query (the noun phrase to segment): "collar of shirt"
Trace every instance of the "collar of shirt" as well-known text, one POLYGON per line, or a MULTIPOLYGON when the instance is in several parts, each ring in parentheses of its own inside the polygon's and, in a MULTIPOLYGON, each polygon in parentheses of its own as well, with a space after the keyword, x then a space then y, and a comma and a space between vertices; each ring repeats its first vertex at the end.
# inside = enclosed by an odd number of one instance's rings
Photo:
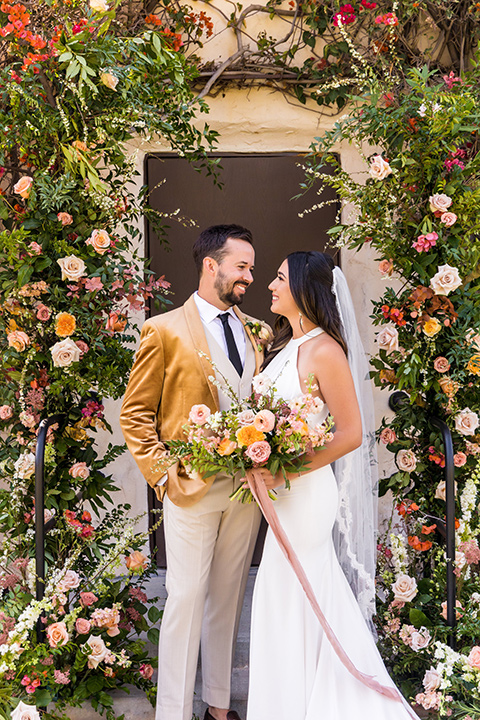
POLYGON ((218 315, 227 312, 232 316, 234 320, 241 323, 241 322, 231 306, 228 310, 221 310, 198 295, 198 290, 194 294, 194 299, 203 324, 208 325, 216 319, 218 315))

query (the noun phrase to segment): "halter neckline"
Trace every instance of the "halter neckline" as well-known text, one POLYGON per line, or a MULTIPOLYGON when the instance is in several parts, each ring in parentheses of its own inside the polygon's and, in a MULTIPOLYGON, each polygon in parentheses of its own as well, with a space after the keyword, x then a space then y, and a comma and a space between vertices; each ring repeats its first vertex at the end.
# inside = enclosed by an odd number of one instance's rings
POLYGON ((300 344, 303 342, 318 336, 324 332, 323 328, 318 327, 314 327, 312 330, 298 338, 291 338, 290 343, 300 344))

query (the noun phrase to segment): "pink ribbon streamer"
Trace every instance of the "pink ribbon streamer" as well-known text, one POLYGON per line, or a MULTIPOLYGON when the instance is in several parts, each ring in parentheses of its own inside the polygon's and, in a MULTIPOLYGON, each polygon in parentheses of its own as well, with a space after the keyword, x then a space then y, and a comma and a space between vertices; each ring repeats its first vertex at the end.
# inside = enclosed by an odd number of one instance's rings
POLYGON ((396 688, 383 685, 372 677, 358 670, 346 654, 320 608, 311 585, 301 564, 279 520, 261 475, 257 470, 253 469, 246 472, 246 480, 251 491, 287 560, 293 569, 330 643, 339 659, 348 671, 357 679, 365 685, 380 694, 397 702, 401 702, 410 713, 412 717, 418 720, 417 716, 406 702, 396 688))

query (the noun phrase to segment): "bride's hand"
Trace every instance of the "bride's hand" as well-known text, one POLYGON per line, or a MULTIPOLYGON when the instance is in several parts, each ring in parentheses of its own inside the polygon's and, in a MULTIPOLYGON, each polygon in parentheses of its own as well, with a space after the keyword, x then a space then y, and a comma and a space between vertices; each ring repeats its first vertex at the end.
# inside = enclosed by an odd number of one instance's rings
POLYGON ((282 473, 280 472, 273 476, 271 472, 266 468, 260 468, 256 471, 260 473, 267 489, 272 490, 285 484, 285 480, 282 473))

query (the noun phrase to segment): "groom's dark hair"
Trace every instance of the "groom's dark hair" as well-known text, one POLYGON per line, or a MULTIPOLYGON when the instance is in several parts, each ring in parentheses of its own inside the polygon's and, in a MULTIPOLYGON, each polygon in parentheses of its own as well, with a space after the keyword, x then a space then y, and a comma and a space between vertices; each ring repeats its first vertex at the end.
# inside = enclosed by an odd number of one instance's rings
POLYGON ((193 257, 199 276, 201 275, 204 257, 210 257, 214 259, 220 264, 225 254, 226 254, 225 245, 228 239, 238 239, 246 241, 253 245, 253 239, 251 231, 237 224, 223 224, 208 227, 201 233, 195 242, 193 248, 193 257))

